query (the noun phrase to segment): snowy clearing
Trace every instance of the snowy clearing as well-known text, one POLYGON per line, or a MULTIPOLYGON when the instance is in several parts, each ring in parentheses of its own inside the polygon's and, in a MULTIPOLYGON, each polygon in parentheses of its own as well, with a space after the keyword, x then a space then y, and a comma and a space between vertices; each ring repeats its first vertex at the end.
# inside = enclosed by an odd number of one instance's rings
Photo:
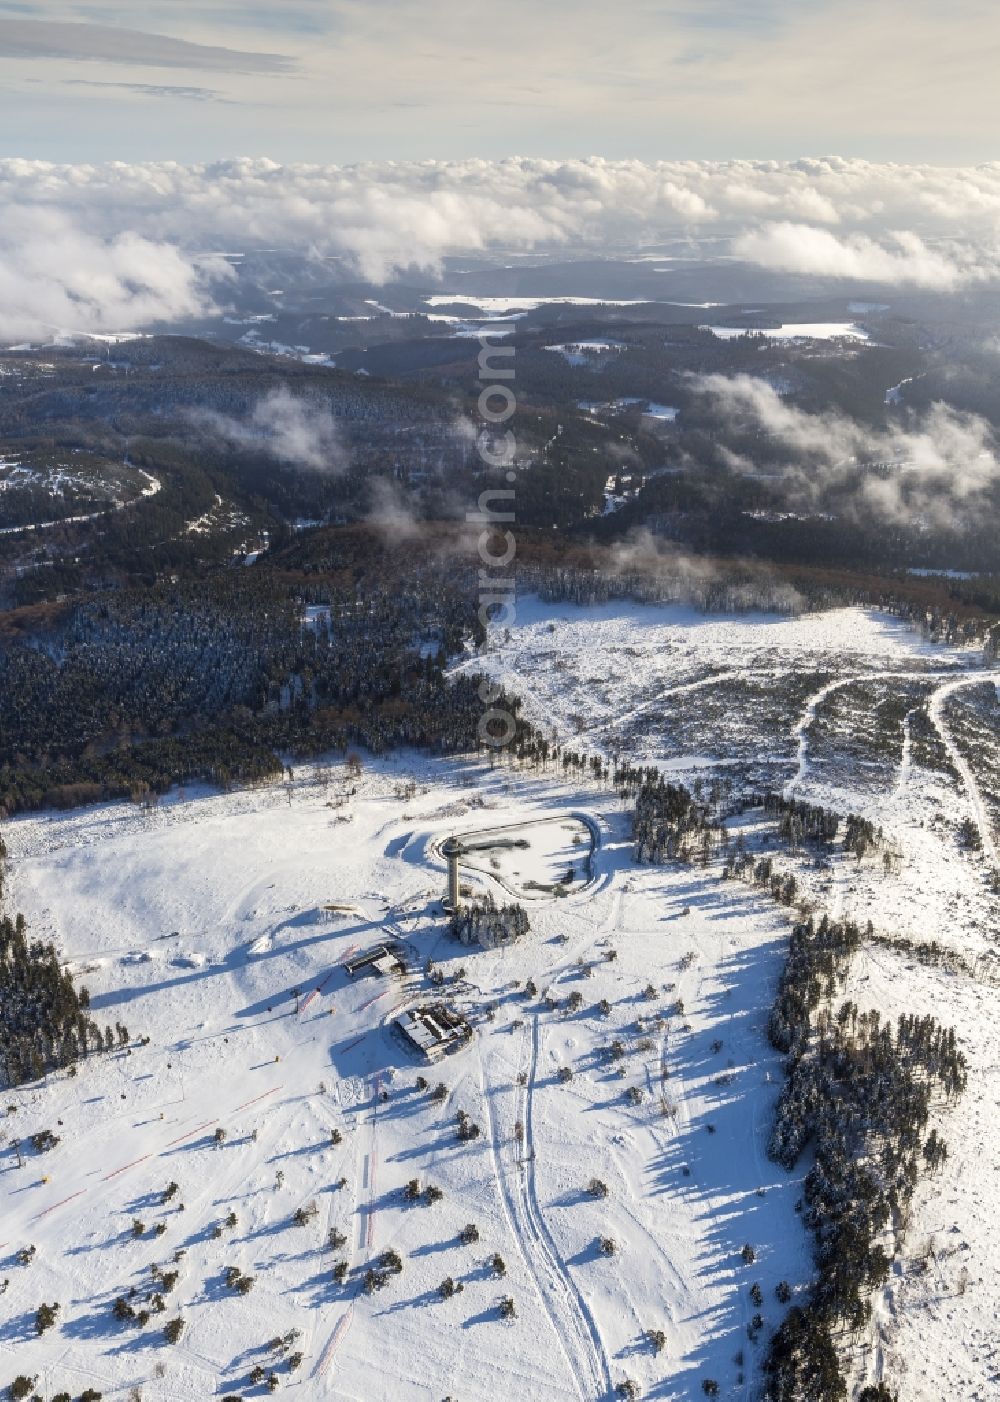
POLYGON ((847 339, 866 342, 871 338, 864 329, 855 323, 835 322, 815 323, 787 323, 777 327, 741 327, 705 325, 698 329, 709 331, 719 339, 732 339, 749 334, 762 335, 770 339, 783 340, 820 340, 847 339))

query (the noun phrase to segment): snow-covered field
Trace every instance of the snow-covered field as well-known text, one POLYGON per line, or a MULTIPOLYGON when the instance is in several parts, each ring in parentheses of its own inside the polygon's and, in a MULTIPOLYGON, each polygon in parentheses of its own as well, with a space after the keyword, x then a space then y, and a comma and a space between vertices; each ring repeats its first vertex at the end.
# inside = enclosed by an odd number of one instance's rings
POLYGON ((699 328, 710 332, 719 339, 734 339, 749 333, 763 335, 769 339, 792 341, 844 339, 866 341, 870 339, 869 334, 860 326, 855 323, 835 322, 786 323, 776 327, 741 327, 706 325, 699 328))
POLYGON ((864 814, 884 828, 893 871, 876 862, 836 865, 832 873, 804 868, 798 873, 817 909, 873 923, 879 938, 856 962, 845 995, 894 1019, 900 1012, 930 1013, 955 1026, 970 1064, 969 1088, 956 1110, 941 1121, 952 1154, 940 1175, 920 1185, 900 1260, 876 1307, 873 1335, 857 1349, 857 1380, 874 1380, 883 1366, 908 1402, 933 1402, 947 1396, 1000 1397, 995 1326, 1000 1277, 994 1252, 1000 1086, 1000 903, 987 884, 990 870, 1000 867, 999 669, 986 667, 978 651, 949 649, 926 641, 895 619, 857 608, 797 617, 754 614, 707 619, 682 607, 547 605, 530 598, 519 603, 519 624, 493 646, 484 670, 521 693, 528 715, 578 750, 643 758, 689 776, 748 772, 797 796, 864 814), (965 975, 923 965, 911 952, 882 942, 898 936, 921 948, 933 941, 962 957, 965 975), (959 825, 969 817, 979 828, 984 850, 966 852, 959 841, 959 825), (976 730, 968 721, 977 697, 976 730))
POLYGON ((672 422, 678 417, 679 410, 675 407, 635 397, 624 397, 609 401, 577 401, 577 407, 588 413, 613 413, 636 406, 643 406, 644 417, 667 422, 672 422))
POLYGON ((559 306, 566 305, 592 307, 615 306, 634 306, 643 304, 641 299, 624 300, 574 296, 553 296, 523 297, 483 296, 460 293, 423 296, 424 305, 431 307, 459 304, 477 307, 484 313, 503 315, 519 311, 524 312, 551 305, 559 306))
MULTIPOLYGON (((7 1140, 51 1127, 62 1142, 46 1155, 1 1153, 0 1380, 37 1373, 42 1395, 95 1387, 107 1397, 159 1399, 264 1394, 247 1376, 258 1361, 305 1396, 388 1399, 603 1399, 627 1376, 649 1397, 694 1401, 711 1378, 727 1398, 754 1399, 764 1341, 749 1342, 750 1284, 760 1281, 767 1327, 780 1320, 775 1284, 807 1285, 811 1246, 795 1209, 806 1164, 790 1176, 764 1153, 783 1069, 763 1034, 787 940, 788 914, 709 868, 634 868, 623 806, 615 793, 540 774, 409 756, 368 764, 356 780, 339 764, 297 768, 291 783, 247 793, 173 795, 150 813, 125 805, 9 822, 12 898, 38 936, 55 939, 92 997, 93 1016, 151 1040, 8 1096, 7 1140), (511 826, 529 845, 465 866, 461 879, 502 899, 529 881, 531 932, 516 948, 487 952, 455 943, 444 929, 442 840, 511 826), (451 1000, 475 1025, 472 1044, 431 1069, 419 1066, 390 1028, 393 1014, 430 998, 451 1000), (110 1307, 131 1289, 148 1294, 153 1263, 180 1272, 165 1311, 140 1330, 115 1322, 110 1307), (342 961, 384 940, 401 950, 411 971, 400 983, 348 978, 342 961), (362 1289, 365 1269, 391 1248, 403 1269, 372 1295, 362 1289), (294 1374, 267 1343, 294 1327, 304 1360, 294 1374), (62 1304, 57 1327, 36 1340, 33 1314, 42 1300, 62 1304), (402 1190, 411 1178, 443 1189, 438 1203, 406 1203, 402 1190), (256 1278, 245 1297, 225 1286, 228 1265, 256 1278), (162 1323, 180 1315, 187 1325, 179 1344, 163 1342, 162 1323), (575 876, 562 896, 539 891, 572 864, 575 876), (590 865, 579 856, 583 824, 598 837, 590 865), (448 1088, 440 1103, 415 1085, 419 1074, 448 1088), (459 1110, 481 1131, 467 1142, 455 1135, 459 1110), (39 1250, 29 1267, 13 1253, 30 1242, 39 1250), (509 1295, 518 1315, 502 1320, 498 1304, 509 1295), (447 1277, 462 1288, 443 1300, 437 1289, 447 1277), (666 1336, 657 1354, 646 1331, 666 1336)), ((956 1027, 971 1065, 968 1093, 939 1119, 952 1156, 919 1190, 898 1262, 855 1360, 857 1381, 885 1370, 908 1402, 1000 1397, 995 1351, 997 1115, 997 903, 985 881, 995 850, 983 769, 961 713, 967 689, 1000 681, 974 653, 939 648, 874 612, 704 618, 688 610, 615 604, 586 609, 521 600, 520 620, 478 665, 521 692, 530 715, 575 748, 659 761, 686 777, 759 770, 791 791, 876 817, 899 861, 800 863, 803 887, 818 907, 874 923, 877 935, 943 943, 963 959, 956 974, 876 940, 856 958, 848 995, 887 1014, 928 1010, 956 1027), (964 852, 956 834, 964 816, 980 822, 985 851, 964 852)))
POLYGON ((561 354, 569 364, 578 367, 588 365, 601 356, 624 348, 623 342, 593 339, 570 343, 561 343, 544 346, 545 350, 561 354))

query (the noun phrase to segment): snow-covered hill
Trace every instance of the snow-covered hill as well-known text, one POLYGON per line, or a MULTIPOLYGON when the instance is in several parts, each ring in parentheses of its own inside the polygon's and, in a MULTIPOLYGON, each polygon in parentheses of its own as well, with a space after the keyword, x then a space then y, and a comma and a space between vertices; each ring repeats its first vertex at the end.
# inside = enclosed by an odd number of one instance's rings
MULTIPOLYGON (((766 1334, 750 1341, 751 1285, 760 1283, 766 1329, 780 1320, 779 1281, 801 1293, 811 1277, 810 1243, 796 1210, 804 1167, 789 1175, 764 1152, 783 1069, 764 1032, 789 933, 787 912, 709 867, 634 867, 624 806, 613 790, 569 785, 557 771, 537 774, 404 755, 351 774, 339 763, 297 768, 291 783, 252 792, 172 794, 150 813, 125 804, 8 823, 12 907, 25 911, 33 934, 57 941, 100 1021, 128 1025, 131 1047, 7 1095, 0 1163, 0 1383, 36 1375, 38 1393, 165 1399, 264 1395, 270 1373, 301 1396, 387 1399, 604 1398, 629 1377, 646 1397, 692 1400, 714 1379, 722 1397, 754 1398, 766 1334), (462 878, 505 899, 526 880, 531 931, 516 947, 487 952, 452 940, 442 913, 442 839, 517 823, 530 846, 467 866, 462 878), (431 1068, 420 1064, 391 1027, 396 1014, 432 998, 452 1002, 474 1025, 471 1044, 431 1068), (562 895, 541 890, 574 850, 550 835, 577 813, 600 838, 562 895), (403 980, 350 979, 343 961, 383 941, 402 952, 410 970, 403 980), (363 1281, 389 1250, 403 1265, 369 1294, 363 1281), (46 1127, 61 1138, 49 1153, 11 1145, 46 1127), (35 1313, 42 1302, 60 1304, 56 1326, 36 1338, 35 1313), (153 1312, 144 1326, 115 1319, 116 1299, 153 1312), (245 1295, 227 1283, 227 1268, 254 1281, 245 1295), (185 1321, 178 1343, 162 1336, 172 1319, 185 1321), (458 1136, 460 1112, 479 1134, 458 1136)), ((853 610, 814 618, 712 621, 624 606, 588 613, 537 606, 486 663, 574 743, 630 752, 629 729, 678 772, 756 765, 801 795, 861 810, 883 824, 899 861, 799 863, 804 890, 819 908, 873 922, 879 935, 945 943, 962 959, 953 973, 879 940, 856 958, 849 995, 888 1014, 927 1010, 956 1025, 971 1066, 968 1095, 940 1124, 953 1151, 940 1176, 920 1187, 897 1266, 855 1355, 856 1378, 890 1375, 910 1402, 999 1394, 990 1341, 998 1281, 992 1259, 997 988, 991 983, 998 907, 986 884, 989 855, 959 848, 960 819, 990 816, 977 761, 949 728, 949 696, 986 675, 975 656, 933 648, 891 622, 853 610), (869 701, 833 710, 839 689, 873 684, 914 689, 885 744, 877 744, 869 701), (777 704, 762 712, 756 685, 765 673, 777 704)))

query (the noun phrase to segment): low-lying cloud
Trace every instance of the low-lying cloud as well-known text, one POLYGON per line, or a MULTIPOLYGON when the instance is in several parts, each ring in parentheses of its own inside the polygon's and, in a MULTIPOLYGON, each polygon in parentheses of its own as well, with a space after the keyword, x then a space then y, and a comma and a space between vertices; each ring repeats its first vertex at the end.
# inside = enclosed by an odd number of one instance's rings
POLYGON ((369 489, 369 506, 366 519, 389 545, 394 546, 406 543, 419 535, 421 527, 412 502, 392 479, 385 477, 376 477, 371 481, 369 489))
MULTIPOLYGON (((767 475, 779 472, 792 503, 804 509, 819 509, 836 499, 841 509, 867 520, 873 518, 906 525, 954 528, 974 520, 1000 482, 1000 451, 992 426, 979 415, 957 411, 944 403, 936 403, 895 432, 876 431, 838 411, 809 413, 787 402, 768 382, 746 375, 710 375, 693 378, 692 386, 711 399, 720 420, 729 430, 758 432, 767 446, 767 475)), ((737 470, 754 472, 753 462, 733 456, 730 464, 737 470)))
POLYGON ((61 209, 19 206, 0 211, 0 339, 11 341, 89 333, 127 331, 206 313, 214 308, 208 285, 231 277, 230 267, 218 256, 196 257, 176 245, 129 231, 105 236, 82 228, 61 209))
MULTIPOLYGON (((449 253, 496 250, 601 250, 684 245, 696 256, 703 240, 767 268, 844 281, 948 290, 995 277, 1000 269, 1000 164, 963 168, 886 165, 835 159, 788 162, 670 162, 527 159, 349 165, 280 165, 265 159, 239 159, 192 167, 169 162, 70 166, 15 159, 0 160, 0 215, 5 226, 23 227, 28 219, 50 218, 93 249, 104 249, 104 272, 92 290, 66 286, 71 301, 79 293, 83 316, 109 326, 125 297, 116 289, 115 264, 129 247, 146 255, 142 276, 150 283, 178 286, 180 306, 194 304, 199 284, 193 252, 282 247, 339 259, 355 273, 377 282, 406 270, 437 271, 449 253), (106 276, 112 288, 107 304, 101 290, 106 276), (163 261, 162 273, 151 268, 154 256, 163 261)), ((64 284, 61 247, 31 249, 34 277, 25 277, 15 300, 22 317, 48 323, 66 320, 52 313, 52 289, 64 284)), ((18 268, 20 241, 0 229, 0 256, 18 268)))
POLYGON ((191 413, 188 419, 199 432, 229 447, 243 448, 266 453, 280 462, 306 470, 336 475, 345 471, 349 464, 349 454, 329 405, 321 400, 293 395, 287 388, 279 387, 257 401, 247 416, 242 418, 202 409, 191 413))
POLYGON ((917 233, 903 230, 889 231, 880 242, 865 234, 839 236, 828 229, 781 221, 739 236, 734 242, 734 252, 746 260, 771 269, 812 276, 950 291, 1000 273, 1000 253, 955 243, 932 249, 917 233))

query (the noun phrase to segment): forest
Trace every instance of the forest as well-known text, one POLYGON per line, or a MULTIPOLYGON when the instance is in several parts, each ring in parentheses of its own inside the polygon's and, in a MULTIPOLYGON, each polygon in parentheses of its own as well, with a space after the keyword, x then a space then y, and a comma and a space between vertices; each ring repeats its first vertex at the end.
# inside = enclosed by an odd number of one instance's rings
POLYGON ((836 1343, 844 1330, 858 1335, 871 1318, 871 1294, 887 1280, 893 1257, 883 1244, 890 1229, 898 1243, 905 1232, 908 1205, 920 1174, 939 1171, 947 1156, 947 1146, 935 1128, 927 1129, 932 1102, 956 1100, 966 1086, 966 1063, 953 1032, 931 1016, 901 1015, 896 1024, 883 1021, 877 1009, 865 1010, 847 1001, 834 1010, 831 1001, 864 934, 857 926, 830 922, 825 915, 816 926, 811 919, 796 926, 769 1030, 772 1043, 787 1056, 786 1081, 777 1106, 769 1148, 771 1157, 790 1170, 810 1148, 814 1159, 805 1179, 802 1217, 813 1235, 816 1275, 806 1304, 790 1310, 769 1343, 766 1364, 768 1402, 826 1402, 848 1396, 836 1343))
POLYGON ((485 899, 467 904, 452 913, 449 923, 449 930, 452 936, 465 944, 474 944, 491 949, 511 944, 525 936, 531 927, 524 908, 516 903, 497 905, 488 892, 485 899))
MULTIPOLYGON (((378 753, 405 744, 447 753, 475 751, 481 706, 473 677, 446 678, 447 664, 465 648, 482 644, 474 554, 451 528, 430 528, 422 542, 398 547, 370 527, 338 527, 294 537, 253 569, 223 570, 84 594, 52 606, 32 606, 0 614, 0 809, 8 813, 122 797, 150 803, 174 784, 272 782, 283 774, 284 759, 359 745, 378 753)), ((750 562, 693 571, 686 560, 653 554, 621 570, 601 547, 577 547, 525 531, 518 580, 523 591, 582 604, 624 598, 688 602, 705 609, 767 608, 793 612, 848 602, 875 603, 943 642, 996 647, 997 625, 951 582, 855 580, 848 574, 764 571, 750 562)), ((645 859, 660 860, 681 838, 670 796, 652 779, 643 800, 645 859)), ((556 757, 550 742, 519 720, 511 754, 545 764, 556 757)), ((703 840, 704 816, 693 810, 684 817, 687 842, 703 840)), ((626 772, 615 779, 636 791, 647 776, 626 772)), ((790 814, 808 837, 814 817, 790 814)), ((564 770, 581 759, 568 750, 560 756, 564 770)))
MULTIPOLYGON (((445 681, 444 664, 480 626, 464 568, 439 562, 383 572, 370 551, 336 575, 280 579, 262 571, 227 572, 199 582, 164 584, 105 595, 56 617, 41 635, 0 645, 0 809, 8 814, 41 806, 63 807, 115 796, 149 803, 173 785, 202 780, 222 785, 273 780, 285 771, 277 752, 294 758, 360 744, 376 754, 406 744, 447 753, 475 751, 482 705, 474 677, 445 681)), ((515 715, 520 703, 511 696, 504 704, 515 715)))

